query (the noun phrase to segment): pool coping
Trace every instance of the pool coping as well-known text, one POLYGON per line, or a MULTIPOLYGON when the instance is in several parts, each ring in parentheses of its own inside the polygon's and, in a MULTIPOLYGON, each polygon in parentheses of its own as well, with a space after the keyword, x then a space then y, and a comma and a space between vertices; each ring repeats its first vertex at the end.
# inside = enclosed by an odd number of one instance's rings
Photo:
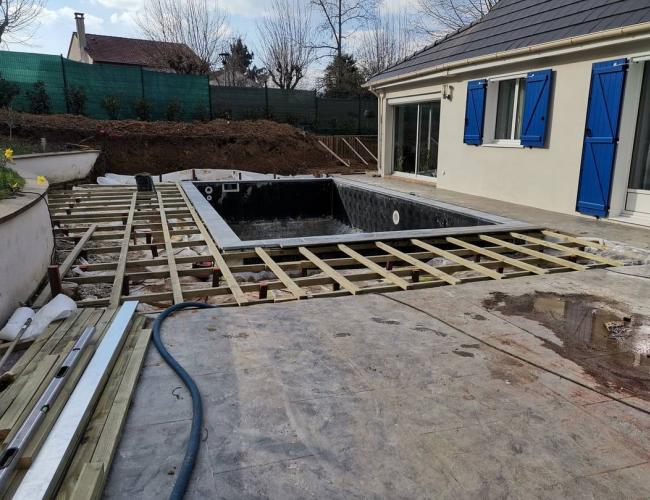
MULTIPOLYGON (((412 238, 424 238, 460 235, 476 233, 495 233, 507 231, 537 229, 539 226, 492 214, 406 193, 336 177, 327 178, 339 185, 345 185, 409 201, 489 221, 493 224, 447 228, 389 231, 303 237, 295 238, 282 238, 258 240, 241 240, 226 222, 191 181, 180 182, 182 188, 202 219, 211 236, 222 250, 240 250, 258 247, 286 247, 309 246, 382 240, 382 241, 412 238)), ((271 182, 294 182, 306 180, 302 179, 278 179, 271 182)), ((233 181, 224 181, 223 183, 233 183, 233 181)))

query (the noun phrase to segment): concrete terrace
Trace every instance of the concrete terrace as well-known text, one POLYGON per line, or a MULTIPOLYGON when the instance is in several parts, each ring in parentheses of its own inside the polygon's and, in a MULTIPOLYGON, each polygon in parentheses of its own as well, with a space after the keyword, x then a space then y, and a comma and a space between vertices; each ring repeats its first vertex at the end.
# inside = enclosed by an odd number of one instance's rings
MULTIPOLYGON (((395 293, 310 300, 179 313, 165 323, 163 335, 168 348, 197 380, 205 407, 204 438, 188 497, 194 498, 650 498, 650 302, 650 265, 612 269, 529 277, 395 293), (606 329, 619 322, 630 334, 624 337, 611 336, 606 329)), ((190 396, 151 345, 105 491, 104 497, 156 498, 169 493, 189 433, 191 413, 190 396)), ((650 248, 650 230, 562 215, 441 190, 411 183, 360 176, 356 179, 586 236, 596 236, 645 249, 650 248)))

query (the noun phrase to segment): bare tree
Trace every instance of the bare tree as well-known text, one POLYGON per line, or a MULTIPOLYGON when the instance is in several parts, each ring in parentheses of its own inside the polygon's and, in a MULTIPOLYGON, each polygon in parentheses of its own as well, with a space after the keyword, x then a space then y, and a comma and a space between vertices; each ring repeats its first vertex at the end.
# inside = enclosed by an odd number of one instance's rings
POLYGON ((186 66, 187 70, 181 72, 195 72, 206 73, 219 62, 219 55, 227 29, 227 12, 221 8, 218 0, 145 0, 142 14, 137 20, 138 25, 145 36, 152 40, 178 44, 176 49, 169 45, 167 51, 175 52, 162 54, 160 56, 171 60, 170 68, 181 70, 186 66), (199 68, 195 68, 195 61, 188 61, 183 52, 182 45, 189 47, 198 57, 199 68))
POLYGON ((484 16, 496 4, 498 0, 418 0, 417 9, 418 14, 416 25, 416 29, 420 32, 433 38, 437 38, 449 32, 458 30, 468 25, 484 16))
POLYGON ((326 35, 326 39, 323 43, 313 46, 318 49, 325 49, 334 53, 337 58, 341 59, 343 55, 343 46, 345 41, 355 29, 367 22, 375 16, 379 4, 379 0, 311 0, 311 3, 316 9, 322 17, 322 21, 320 25, 320 32, 326 35))
POLYGON ((311 16, 311 11, 302 0, 271 0, 264 17, 257 25, 261 50, 260 58, 264 64, 273 83, 282 89, 294 89, 305 76, 306 71, 315 58, 315 50, 313 43, 316 35, 311 16))
POLYGON ((45 4, 45 0, 0 0, 0 42, 6 45, 7 41, 15 41, 21 43, 26 42, 31 36, 32 32, 24 33, 29 29, 34 27, 37 23, 38 18, 45 4), (24 35, 19 36, 20 32, 24 35))
POLYGON ((417 49, 417 41, 413 32, 410 28, 412 18, 407 11, 403 11, 394 13, 390 12, 385 13, 380 11, 377 16, 373 17, 358 37, 355 49, 359 66, 364 77, 369 77, 384 70, 390 66, 405 58, 417 49))

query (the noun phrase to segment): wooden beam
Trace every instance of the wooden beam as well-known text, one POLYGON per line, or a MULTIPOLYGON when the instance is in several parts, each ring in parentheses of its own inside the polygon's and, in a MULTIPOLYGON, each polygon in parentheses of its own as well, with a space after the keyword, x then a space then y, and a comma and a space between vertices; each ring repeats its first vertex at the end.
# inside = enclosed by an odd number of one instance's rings
POLYGON ((233 296, 238 304, 242 305, 248 302, 248 299, 240 287, 213 240, 211 236, 203 224, 198 214, 184 192, 180 184, 176 184, 177 188, 187 205, 187 207, 196 225, 203 237, 210 253, 213 258, 216 265, 221 271, 225 280, 229 287, 233 296))
POLYGON ((318 142, 321 146, 333 156, 347 167, 350 167, 350 163, 339 156, 331 149, 321 140, 319 138, 318 142))
POLYGON ((621 262, 577 249, 526 235, 514 232, 509 233, 514 237, 528 242, 537 244, 572 255, 593 261, 602 263, 614 267, 624 266, 621 262))
POLYGON ((344 137, 341 137, 341 139, 346 146, 363 162, 366 166, 369 165, 367 161, 356 151, 344 137))
POLYGON ((344 253, 358 261, 362 265, 375 272, 387 280, 405 290, 409 289, 409 283, 405 280, 389 271, 343 244, 339 244, 338 248, 344 253))
POLYGON ((132 196, 127 221, 125 227, 124 236, 120 250, 120 254, 110 297, 110 303, 112 307, 117 307, 120 303, 122 289, 124 282, 124 275, 126 268, 126 264, 128 256, 129 246, 133 224, 137 199, 137 192, 134 192, 132 196))
POLYGON ((376 162, 378 163, 378 159, 376 155, 371 152, 369 148, 357 137, 355 137, 355 139, 376 162))
POLYGON ((603 250, 607 250, 607 246, 600 243, 577 237, 549 230, 543 230, 542 232, 544 235, 567 240, 568 241, 582 246, 596 248, 603 250))
POLYGON ((544 269, 503 255, 463 241, 449 236, 446 240, 453 244, 466 249, 471 250, 477 253, 495 260, 501 261, 513 267, 523 269, 539 275, 545 274, 548 272, 544 269))
POLYGON ((477 263, 465 259, 445 250, 440 249, 434 246, 416 239, 411 239, 412 243, 450 261, 460 264, 470 269, 481 273, 494 279, 500 279, 504 276, 497 272, 487 268, 477 263))
POLYGON ((158 199, 160 211, 165 248, 167 258, 172 289, 175 304, 183 302, 183 293, 179 279, 172 243, 166 216, 162 193, 158 190, 158 199))
POLYGON ((354 284, 334 269, 305 247, 299 247, 299 252, 331 279, 353 295, 359 293, 360 289, 357 285, 354 284))
POLYGON ((515 244, 507 242, 491 236, 484 235, 480 235, 480 238, 491 243, 506 247, 516 252, 532 256, 561 266, 579 271, 583 271, 587 269, 587 267, 562 258, 550 255, 515 244))
POLYGON ((388 253, 397 257, 423 271, 448 283, 453 285, 459 283, 460 280, 438 269, 392 247, 382 242, 376 242, 377 246, 388 253))
POLYGON ((255 251, 265 264, 287 288, 292 293, 295 298, 300 299, 306 297, 307 295, 304 290, 297 285, 273 260, 261 247, 256 247, 255 251))

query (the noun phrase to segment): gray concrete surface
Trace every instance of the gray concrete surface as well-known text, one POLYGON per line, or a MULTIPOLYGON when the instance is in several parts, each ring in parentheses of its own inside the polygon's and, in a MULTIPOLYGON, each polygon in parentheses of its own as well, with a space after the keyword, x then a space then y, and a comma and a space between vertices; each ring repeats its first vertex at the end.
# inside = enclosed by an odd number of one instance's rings
POLYGON ((344 178, 398 191, 417 194, 426 198, 432 198, 442 202, 449 203, 476 210, 483 211, 533 224, 543 225, 579 235, 598 237, 618 242, 622 242, 639 248, 650 249, 650 228, 625 224, 605 219, 599 220, 593 217, 567 215, 520 205, 437 188, 430 184, 406 181, 398 178, 388 177, 384 178, 365 175, 346 175, 344 178))
MULTIPOLYGON (((167 345, 198 381, 205 407, 204 438, 188 498, 650 498, 650 302, 648 267, 612 271, 600 270, 469 284, 393 294, 335 298, 181 313, 167 321, 163 334, 167 345), (619 324, 616 338, 603 336, 603 325, 619 324)), ((190 426, 190 397, 151 345, 104 494, 106 498, 158 498, 167 496, 181 462, 190 426)))

